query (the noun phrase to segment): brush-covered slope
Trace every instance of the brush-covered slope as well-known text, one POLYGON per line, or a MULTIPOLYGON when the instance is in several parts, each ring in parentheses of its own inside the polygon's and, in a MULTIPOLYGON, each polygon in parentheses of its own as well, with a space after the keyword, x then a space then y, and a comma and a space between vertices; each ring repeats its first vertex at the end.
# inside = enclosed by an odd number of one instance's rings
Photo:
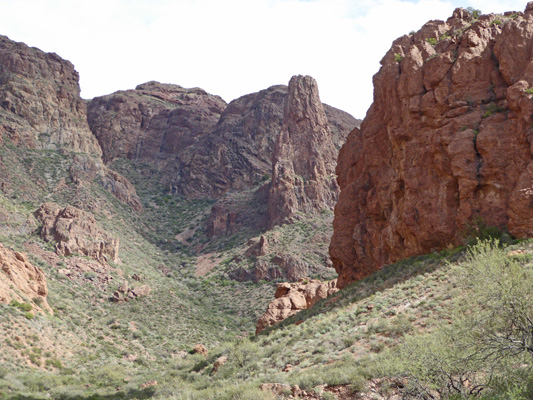
POLYGON ((374 77, 374 101, 360 128, 352 132, 340 153, 337 171, 341 194, 335 211, 334 232, 330 248, 331 257, 338 274, 341 287, 387 264, 409 256, 460 244, 472 226, 480 223, 505 229, 517 237, 527 237, 533 234, 531 198, 533 158, 530 146, 532 136, 533 94, 532 54, 533 38, 533 4, 529 3, 525 11, 477 16, 458 8, 447 21, 430 21, 417 32, 397 39, 381 62, 381 69, 374 77))

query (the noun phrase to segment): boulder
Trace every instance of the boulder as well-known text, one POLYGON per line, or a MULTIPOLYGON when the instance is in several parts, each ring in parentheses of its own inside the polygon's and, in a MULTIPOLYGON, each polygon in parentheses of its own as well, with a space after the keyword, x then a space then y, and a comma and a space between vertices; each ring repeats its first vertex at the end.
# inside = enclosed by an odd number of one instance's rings
POLYGON ((269 304, 265 313, 258 321, 256 329, 256 335, 268 327, 276 324, 304 309, 310 308, 320 300, 326 298, 339 290, 336 286, 336 280, 324 282, 314 279, 311 280, 304 278, 294 283, 285 282, 278 284, 274 300, 269 304))
POLYGON ((103 263, 119 261, 119 239, 113 237, 97 226, 96 221, 93 215, 89 213, 72 206, 67 206, 63 208, 54 203, 44 203, 35 214, 38 220, 42 223, 41 236, 44 240, 51 242, 55 242, 56 253, 65 256, 72 255, 77 253, 85 255, 103 263))
POLYGON ((22 253, 13 251, 0 244, 0 303, 9 303, 14 300, 20 303, 31 303, 33 311, 54 313, 47 302, 47 298, 48 291, 46 277, 43 271, 29 262, 26 255, 22 253))
POLYGON ((202 344, 198 344, 194 346, 193 350, 193 354, 198 354, 202 355, 207 356, 208 352, 206 347, 202 344))
POLYGON ((222 356, 216 359, 213 367, 211 373, 216 373, 220 367, 224 365, 228 360, 227 356, 222 356))

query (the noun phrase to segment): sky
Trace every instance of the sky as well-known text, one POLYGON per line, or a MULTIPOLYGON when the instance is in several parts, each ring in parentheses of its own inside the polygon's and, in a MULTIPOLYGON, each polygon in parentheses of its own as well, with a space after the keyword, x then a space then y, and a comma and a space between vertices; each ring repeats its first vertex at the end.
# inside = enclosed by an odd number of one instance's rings
POLYGON ((243 95, 261 90, 276 84, 287 84, 292 75, 312 75, 317 81, 322 102, 346 111, 358 118, 364 118, 373 96, 372 77, 379 69, 379 62, 396 38, 419 28, 427 21, 437 19, 446 20, 456 7, 473 7, 484 12, 524 11, 527 1, 455 0, 0 0, 0 34, 48 52, 54 52, 73 63, 80 76, 81 96, 87 99, 121 90, 133 89, 139 84, 153 80, 188 87, 200 87, 212 94, 218 95, 228 102, 243 95))

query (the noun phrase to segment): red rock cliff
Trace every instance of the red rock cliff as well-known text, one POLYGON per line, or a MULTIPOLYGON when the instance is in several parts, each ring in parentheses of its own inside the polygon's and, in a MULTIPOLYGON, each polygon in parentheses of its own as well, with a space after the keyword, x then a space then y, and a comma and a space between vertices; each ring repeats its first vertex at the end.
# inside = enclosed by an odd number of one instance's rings
POLYGON ((311 76, 295 76, 290 80, 288 92, 285 103, 283 125, 278 135, 272 158, 272 179, 269 196, 269 226, 277 225, 291 221, 297 212, 312 213, 325 209, 331 209, 337 200, 338 188, 334 175, 336 150, 333 141, 333 136, 328 125, 328 120, 319 96, 317 83, 311 76))
POLYGON ((337 169, 340 197, 335 210, 334 231, 329 254, 338 273, 340 287, 365 276, 384 265, 412 255, 420 254, 462 243, 466 227, 475 218, 481 218, 486 224, 506 228, 517 238, 533 235, 533 160, 531 144, 533 140, 533 3, 529 3, 524 13, 507 13, 503 16, 485 15, 476 20, 465 10, 457 9, 447 21, 430 21, 415 34, 397 39, 381 62, 381 69, 374 77, 374 101, 361 127, 352 132, 340 153, 337 169))
MULTIPOLYGON (((283 85, 276 85, 256 93, 245 95, 227 104, 219 97, 207 93, 200 88, 187 89, 174 85, 151 82, 139 86, 134 90, 121 91, 91 100, 88 107, 88 122, 102 147, 105 161, 110 162, 116 158, 140 159, 155 163, 163 173, 163 183, 169 185, 170 191, 191 198, 221 198, 227 193, 252 188, 271 174, 273 153, 277 135, 282 130, 288 87, 283 85)), ((348 132, 360 122, 346 113, 326 105, 321 105, 329 120, 331 134, 334 145, 339 148, 344 142, 348 132)))
POLYGON ((4 36, 0 36, 0 135, 7 138, 20 147, 44 149, 64 148, 71 151, 101 155, 101 150, 96 139, 92 134, 87 123, 85 102, 80 96, 79 77, 72 64, 53 53, 46 53, 38 49, 29 47, 23 43, 13 42, 4 36))

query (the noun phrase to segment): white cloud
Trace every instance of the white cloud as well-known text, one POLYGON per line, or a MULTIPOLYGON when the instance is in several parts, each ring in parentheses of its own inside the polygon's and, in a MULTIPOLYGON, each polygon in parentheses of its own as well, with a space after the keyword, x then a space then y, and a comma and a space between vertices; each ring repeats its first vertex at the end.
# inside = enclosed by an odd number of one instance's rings
MULTIPOLYGON (((429 19, 447 19, 455 7, 449 0, 317 0, 309 1, 287 0, 108 0, 75 1, 61 0, 0 0, 2 11, 0 15, 0 33, 47 51, 52 51, 73 62, 81 76, 82 95, 87 98, 133 87, 148 80, 157 80, 189 87, 199 86, 214 94, 218 94, 228 101, 245 94, 263 89, 274 84, 286 84, 293 74, 309 74, 317 79, 323 101, 362 118, 372 99, 372 75, 379 69, 379 61, 396 37, 417 29, 429 19)), ((483 11, 495 8, 501 3, 483 1, 483 11)), ((479 2, 472 0, 469 5, 476 6, 479 2)))

